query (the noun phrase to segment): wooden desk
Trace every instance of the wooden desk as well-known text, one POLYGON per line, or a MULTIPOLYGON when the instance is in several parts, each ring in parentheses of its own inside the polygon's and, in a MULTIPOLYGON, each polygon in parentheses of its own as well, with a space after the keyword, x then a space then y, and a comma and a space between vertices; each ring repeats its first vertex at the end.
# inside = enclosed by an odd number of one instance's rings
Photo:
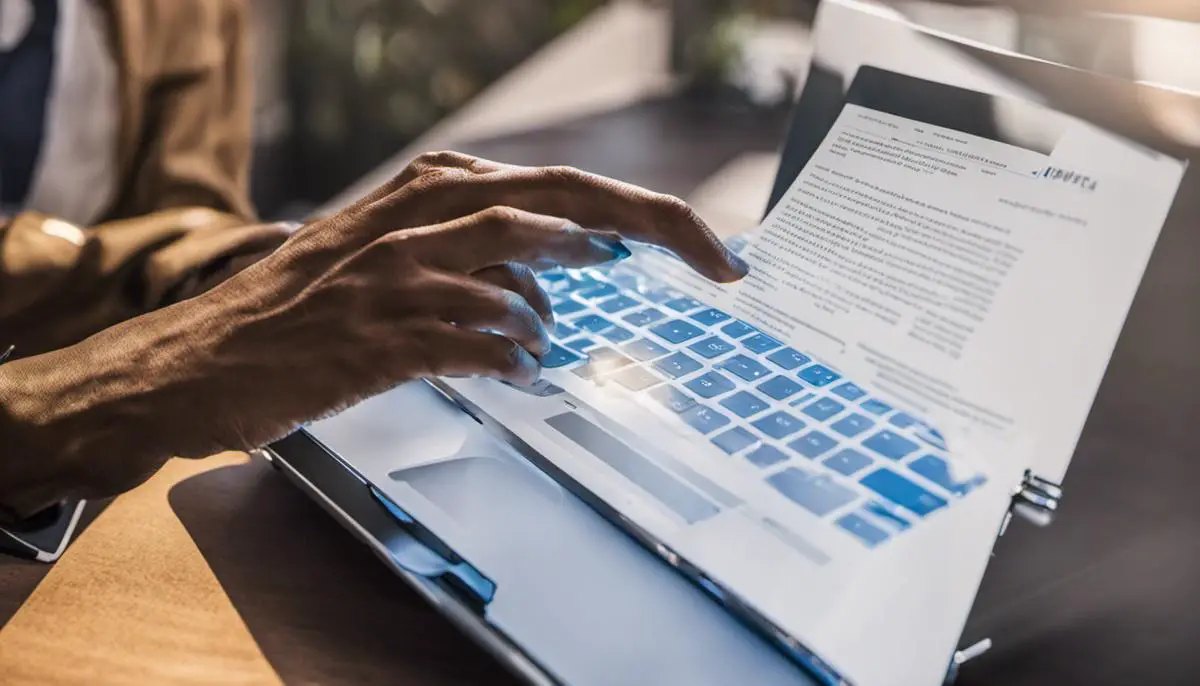
MULTIPOLYGON (((98 518, 28 599, 24 597, 45 568, 0 561, 0 609, 23 606, 0 633, 0 671, 6 683, 258 683, 387 684, 512 683, 498 667, 422 604, 318 508, 263 465, 233 455, 200 462, 174 462, 145 486, 119 499, 98 518)), ((1167 227, 1103 387, 1071 470, 1064 513, 1052 528, 1038 531, 1018 523, 1002 541, 968 628, 968 636, 991 636, 997 646, 961 674, 963 685, 1200 683, 1200 663, 1192 647, 1200 627, 1200 539, 1195 534, 1200 518, 1200 469, 1192 427, 1200 409, 1200 319, 1194 304, 1200 291, 1199 174, 1180 194, 1190 199, 1186 216, 1167 227)), ((737 152, 773 149, 783 127, 783 116, 665 102, 644 103, 544 130, 457 146, 467 151, 512 162, 571 164, 685 195, 737 152)))

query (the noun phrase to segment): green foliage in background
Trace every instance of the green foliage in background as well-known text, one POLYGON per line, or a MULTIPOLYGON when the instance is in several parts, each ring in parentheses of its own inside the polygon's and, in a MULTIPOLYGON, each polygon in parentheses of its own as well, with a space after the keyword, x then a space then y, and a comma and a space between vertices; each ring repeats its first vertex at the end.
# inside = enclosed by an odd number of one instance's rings
POLYGON ((319 197, 331 194, 420 135, 549 41, 581 20, 604 0, 297 0, 293 5, 288 45, 291 100, 305 166, 322 170, 322 177, 309 180, 306 195, 319 197))

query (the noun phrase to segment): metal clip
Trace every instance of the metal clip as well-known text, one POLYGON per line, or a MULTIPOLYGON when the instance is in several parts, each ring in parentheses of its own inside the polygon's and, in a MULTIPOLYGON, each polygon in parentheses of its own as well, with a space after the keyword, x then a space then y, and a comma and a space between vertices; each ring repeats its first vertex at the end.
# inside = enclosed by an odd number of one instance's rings
POLYGON ((1014 497, 1013 511, 1037 526, 1043 527, 1049 525, 1057 512, 1063 493, 1061 486, 1026 472, 1023 482, 1014 497))

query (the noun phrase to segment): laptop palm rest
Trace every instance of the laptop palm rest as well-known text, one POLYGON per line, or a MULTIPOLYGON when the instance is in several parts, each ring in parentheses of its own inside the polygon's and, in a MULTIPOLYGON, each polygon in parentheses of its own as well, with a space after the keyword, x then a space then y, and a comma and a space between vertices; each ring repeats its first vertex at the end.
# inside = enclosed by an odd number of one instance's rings
POLYGON ((740 684, 812 686, 813 680, 682 577, 455 408, 443 402, 431 390, 410 385, 370 401, 318 426, 315 433, 345 460, 362 467, 375 486, 406 507, 448 545, 463 553, 498 587, 487 609, 487 620, 564 681, 575 686, 642 683, 695 686, 740 684), (406 410, 419 398, 422 402, 419 423, 406 410), (423 446, 435 453, 417 457, 405 448, 423 446))

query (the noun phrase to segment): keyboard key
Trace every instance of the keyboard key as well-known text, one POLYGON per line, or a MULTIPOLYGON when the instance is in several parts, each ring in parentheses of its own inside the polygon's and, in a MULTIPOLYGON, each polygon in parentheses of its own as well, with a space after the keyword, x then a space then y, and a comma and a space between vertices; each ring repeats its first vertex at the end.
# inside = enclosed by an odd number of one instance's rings
POLYGON ((766 359, 782 369, 789 371, 811 362, 811 358, 790 347, 786 347, 770 354, 766 359))
POLYGON ((615 371, 633 363, 631 359, 610 348, 602 347, 587 351, 588 364, 575 369, 574 373, 580 377, 588 379, 615 371))
POLYGON ((566 347, 581 353, 593 348, 596 344, 594 340, 587 338, 579 338, 566 344, 566 347))
POLYGON ((689 349, 702 357, 708 359, 712 359, 734 350, 735 346, 731 343, 719 337, 713 336, 690 345, 689 349))
POLYGON ((859 482, 884 498, 917 515, 923 517, 947 504, 945 500, 929 492, 895 472, 886 468, 881 468, 862 478, 859 482))
POLYGON ((659 360, 654 363, 655 368, 662 372, 671 378, 680 378, 701 369, 703 365, 682 352, 678 352, 670 356, 659 360))
POLYGON ((832 424, 831 428, 844 436, 851 437, 855 436, 873 427, 875 422, 860 414, 852 413, 832 424))
POLYGON ((621 348, 624 353, 639 361, 649 361, 661 357, 669 352, 666 348, 655 342, 649 339, 639 339, 626 344, 621 348))
POLYGON ((838 526, 854 536, 869 548, 873 548, 890 538, 887 532, 869 522, 861 516, 852 513, 843 516, 836 521, 838 526))
POLYGON ((745 456, 748 461, 759 467, 767 467, 787 460, 788 456, 777 448, 768 444, 763 444, 745 456))
POLYGON ((557 344, 552 344, 550 351, 543 355, 540 361, 543 368, 551 369, 565 366, 582 359, 580 356, 557 344))
POLYGON ((892 425, 898 429, 905 429, 917 423, 917 420, 913 419, 911 415, 905 412, 897 412, 888 421, 892 423, 892 425))
POLYGON ((873 463, 873 459, 855 449, 847 448, 825 459, 823 463, 832 470, 842 475, 849 476, 873 463))
POLYGON ((811 459, 815 458, 828 451, 838 444, 837 440, 832 438, 825 434, 814 430, 794 441, 788 444, 789 448, 802 455, 811 459))
POLYGON ((675 344, 679 344, 700 336, 704 331, 696 326, 683 320, 672 320, 655 325, 650 330, 651 332, 669 342, 675 344))
POLYGON ((805 423, 801 420, 784 411, 778 411, 754 422, 753 426, 769 437, 777 440, 781 440, 805 427, 805 423))
POLYGON ((831 389, 831 392, 849 401, 856 401, 867 394, 865 391, 852 382, 847 382, 831 389))
POLYGON ((958 496, 962 496, 986 482, 986 477, 979 474, 955 474, 952 465, 942 458, 932 455, 924 455, 908 464, 909 469, 953 494, 958 496))
POLYGON ((713 398, 733 390, 736 386, 728 378, 715 371, 710 371, 686 383, 684 386, 701 398, 713 398))
POLYGON ((933 447, 943 451, 947 450, 943 435, 937 430, 919 423, 914 431, 914 435, 919 439, 933 447))
POLYGON ((617 292, 617 287, 612 284, 602 284, 593 288, 580 292, 577 297, 593 301, 613 295, 617 292))
POLYGON ((680 297, 663 303, 664 306, 677 312, 684 313, 694 310, 702 306, 702 304, 694 299, 689 297, 680 297))
POLYGON ((768 403, 749 392, 745 391, 740 391, 720 401, 721 405, 733 413, 742 418, 747 418, 756 414, 768 408, 768 403))
POLYGON ((700 323, 705 326, 712 326, 716 324, 730 319, 730 315, 714 308, 709 308, 690 315, 692 319, 700 323))
POLYGON ((888 430, 883 430, 862 442, 864 446, 892 460, 900 460, 918 448, 918 444, 888 430))
POLYGON ((883 415, 892 410, 890 405, 874 399, 870 399, 865 401, 861 404, 861 408, 866 411, 876 415, 883 415))
POLYGON ((612 314, 626 310, 641 304, 638 300, 625 295, 621 295, 606 300, 597 305, 597 309, 612 314))
POLYGON ((770 373, 769 369, 759 362, 745 355, 739 354, 726 360, 719 365, 719 368, 723 369, 748 382, 753 382, 770 373))
POLYGON ((658 288, 653 288, 640 292, 643 298, 653 303, 660 304, 679 298, 680 294, 672 289, 664 287, 658 288))
POLYGON ((824 421, 841 412, 846 407, 834 399, 825 397, 827 398, 820 398, 803 409, 804 413, 819 421, 824 421))
POLYGON ((730 419, 712 408, 697 404, 681 413, 680 417, 690 426, 701 433, 706 435, 730 423, 730 419))
POLYGON ((583 304, 573 300, 563 300, 563 301, 553 306, 552 307, 552 312, 559 316, 567 316, 583 310, 586 306, 583 304))
POLYGON ((623 319, 627 323, 634 326, 645 326, 663 319, 667 316, 662 311, 654 308, 653 307, 626 315, 623 319))
POLYGON ((668 385, 666 386, 660 386, 649 391, 649 396, 657 401, 669 410, 678 414, 687 410, 696 405, 695 400, 681 391, 668 385))
POLYGON ((614 326, 599 333, 600 336, 614 343, 622 343, 633 339, 637 336, 631 331, 622 327, 614 326))
POLYGON ((572 323, 575 327, 589 332, 598 333, 607 329, 612 326, 612 323, 603 317, 595 314, 590 314, 575 320, 572 323))
POLYGON ((560 339, 567 339, 579 333, 579 330, 562 322, 556 322, 553 334, 556 337, 560 339))
POLYGON ((741 321, 734 321, 722 327, 721 332, 732 338, 737 339, 750 334, 756 332, 755 328, 741 321))
POLYGON ((734 454, 759 442, 759 441, 753 434, 741 427, 735 427, 712 438, 710 441, 719 447, 728 454, 734 454))
POLYGON ((795 467, 790 467, 766 478, 768 482, 784 496, 818 516, 824 516, 855 500, 857 496, 855 492, 832 481, 827 477, 814 475, 795 467))
POLYGON ((895 512, 889 507, 879 502, 871 501, 864 506, 864 510, 883 521, 887 525, 895 530, 902 531, 908 530, 912 525, 909 521, 895 512))
POLYGON ((824 366, 819 364, 814 364, 803 369, 798 374, 801 379, 816 387, 822 387, 831 383, 841 378, 840 375, 824 366))
POLYGON ((641 391, 662 382, 661 378, 642 367, 630 367, 619 372, 611 377, 626 388, 634 392, 641 391))
POLYGON ((799 383, 787 377, 780 375, 772 378, 764 382, 757 387, 759 391, 775 400, 783 400, 791 396, 799 391, 803 388, 799 383))
POLYGON ((743 345, 753 352, 761 354, 782 346, 782 342, 764 334, 760 333, 740 341, 743 345))

